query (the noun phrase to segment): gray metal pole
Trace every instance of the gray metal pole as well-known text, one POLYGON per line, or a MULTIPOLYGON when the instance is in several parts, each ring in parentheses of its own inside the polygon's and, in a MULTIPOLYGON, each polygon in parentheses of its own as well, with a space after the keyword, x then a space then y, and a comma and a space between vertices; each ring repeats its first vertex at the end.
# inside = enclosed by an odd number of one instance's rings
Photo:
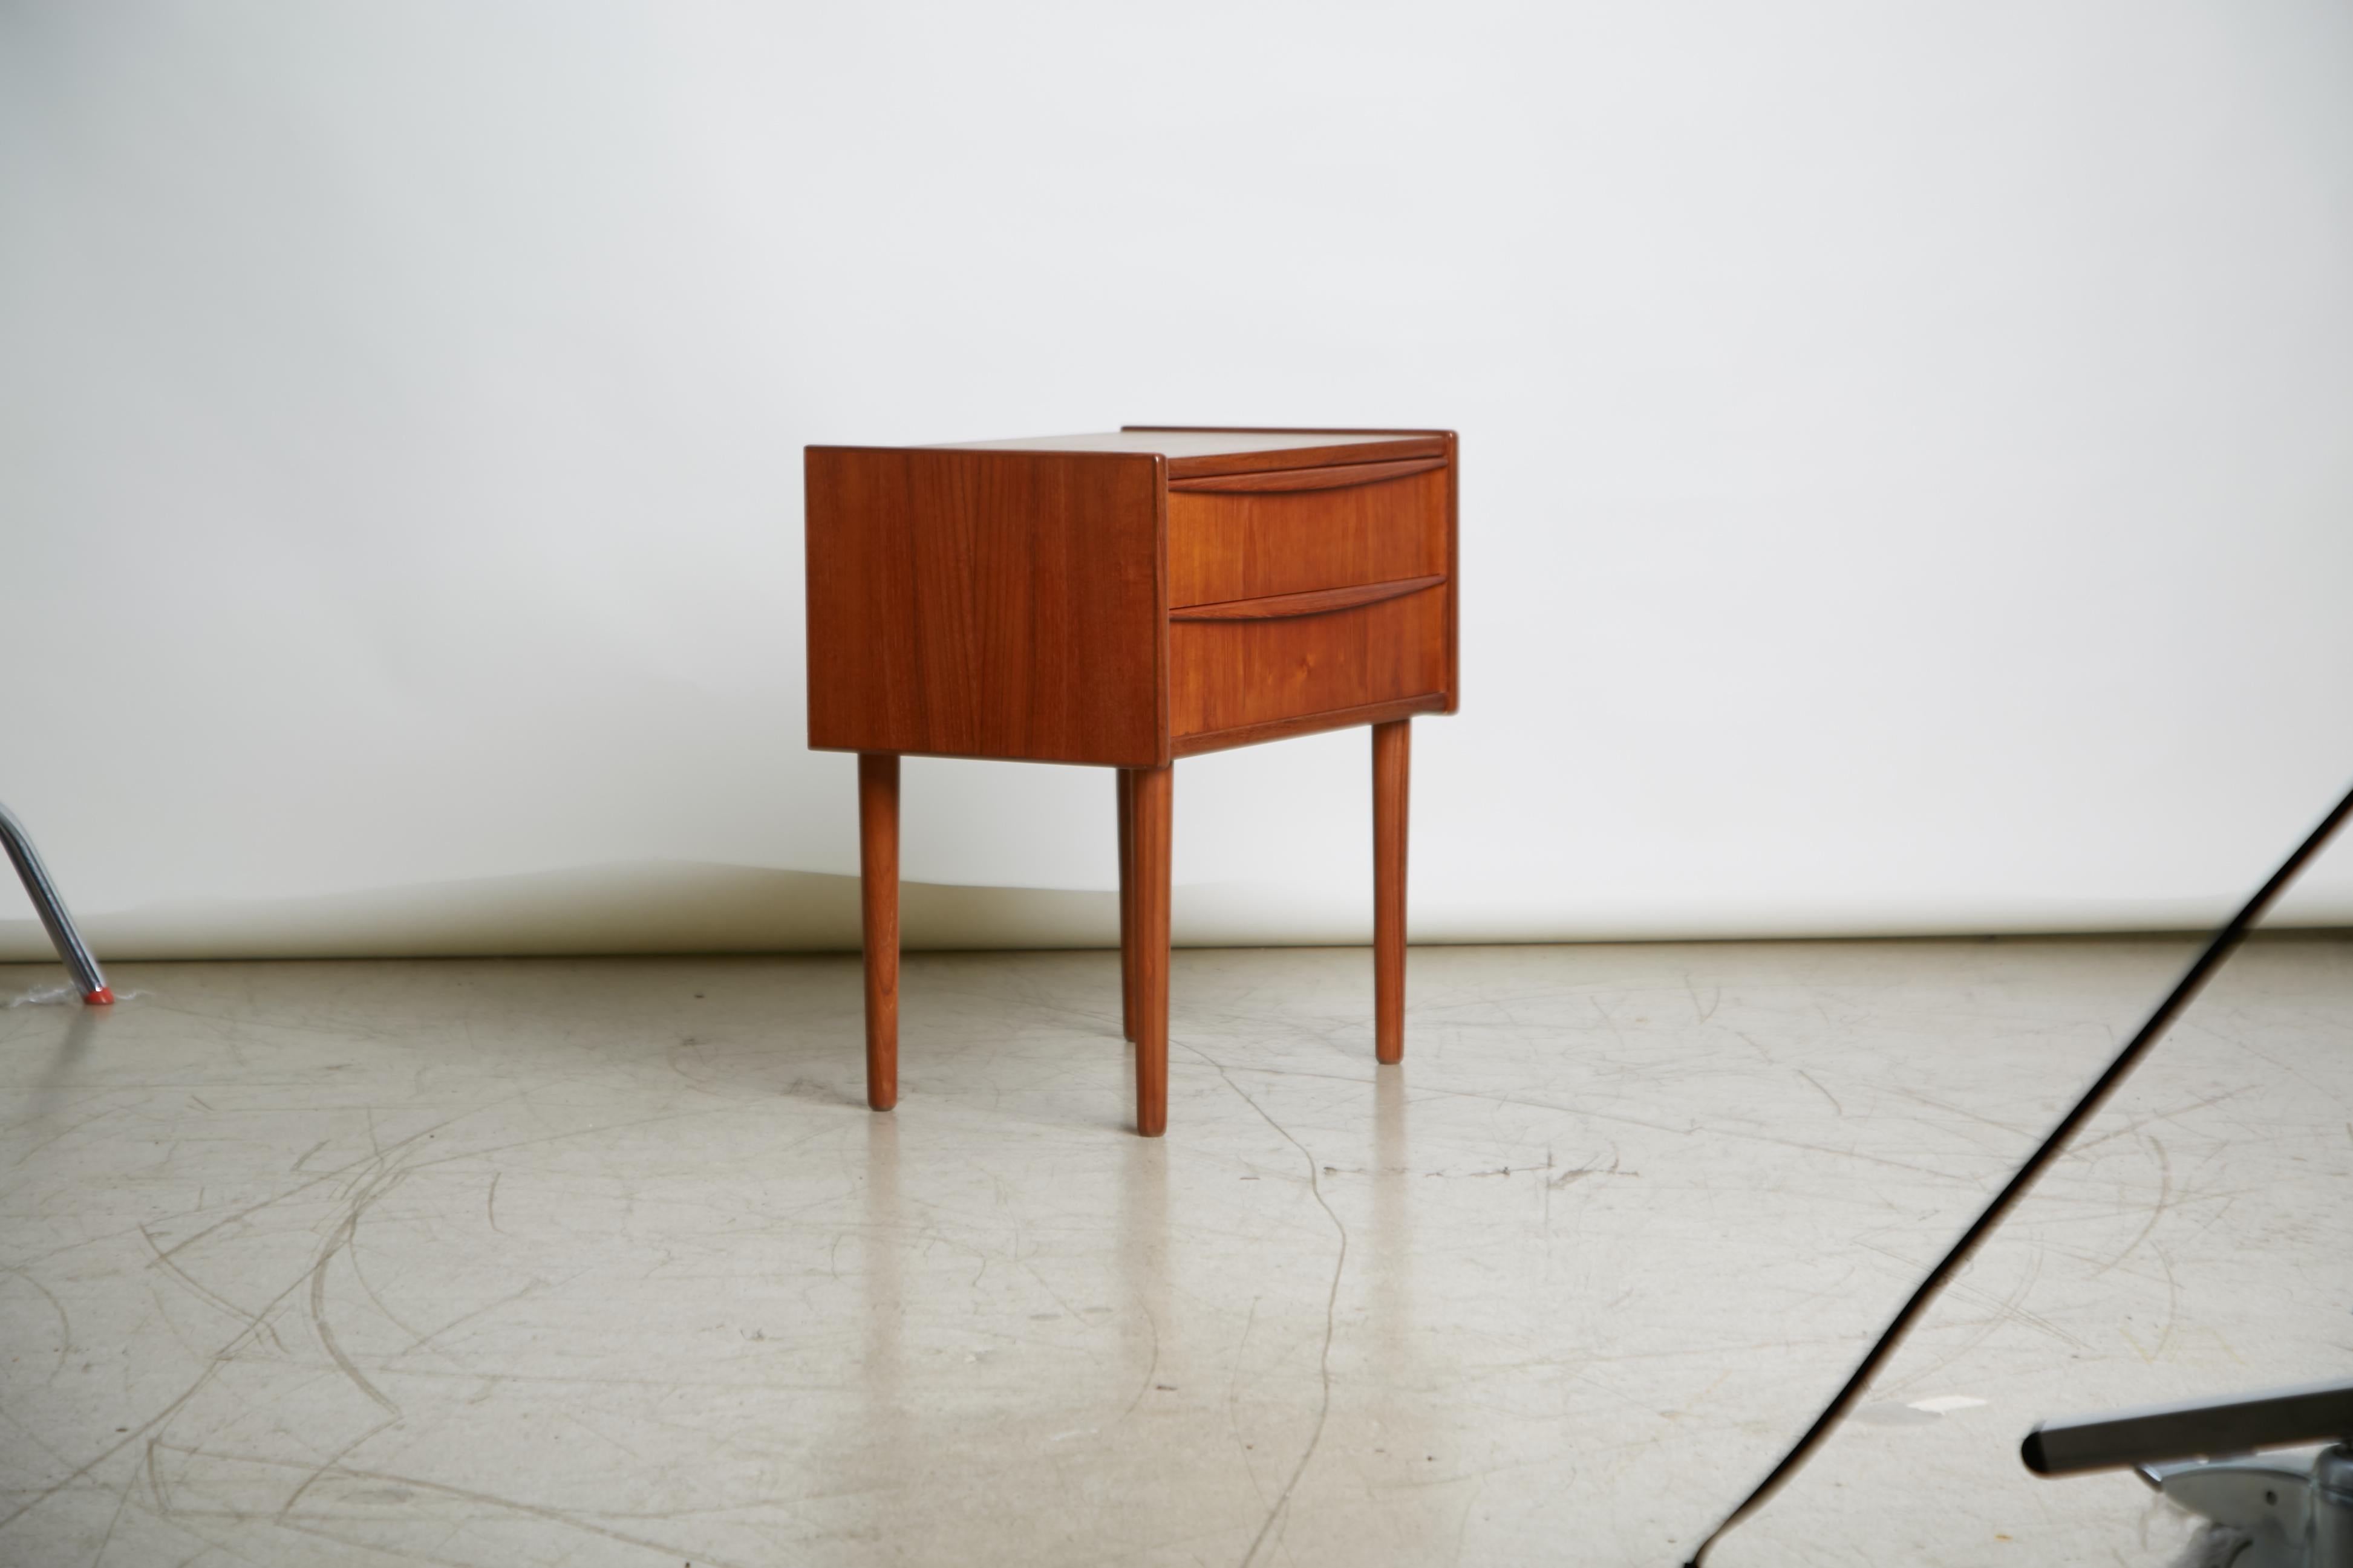
MULTIPOLYGON (((2039 1423, 2023 1442, 2021 1453, 2027 1468, 2038 1475, 2055 1476, 2196 1458, 2250 1453, 2261 1448, 2353 1439, 2353 1377, 2252 1393, 2039 1423)), ((2337 1484, 2353 1487, 2353 1470, 2337 1484)))
POLYGON ((2313 1463, 2309 1483, 2311 1490, 2306 1548, 2306 1568, 2353 1568, 2353 1445, 2338 1444, 2323 1452, 2313 1463))
POLYGON ((81 938, 66 906, 20 821, 0 804, 0 837, 53 944, 90 1005, 109 1005, 115 999, 94 956, 81 938))

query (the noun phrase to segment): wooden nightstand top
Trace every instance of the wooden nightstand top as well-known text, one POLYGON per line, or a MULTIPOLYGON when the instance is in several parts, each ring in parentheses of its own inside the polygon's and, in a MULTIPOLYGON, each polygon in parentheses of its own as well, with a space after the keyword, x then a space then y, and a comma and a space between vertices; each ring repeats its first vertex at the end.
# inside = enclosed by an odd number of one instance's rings
POLYGON ((1155 453, 1173 458, 1306 449, 1396 440, 1397 432, 1282 432, 1129 427, 1116 431, 933 444, 953 448, 1155 453))
POLYGON ((1178 479, 1443 455, 1446 432, 1402 430, 1271 430, 1128 426, 1117 431, 944 443, 931 449, 1162 456, 1166 460, 1169 477, 1178 479))

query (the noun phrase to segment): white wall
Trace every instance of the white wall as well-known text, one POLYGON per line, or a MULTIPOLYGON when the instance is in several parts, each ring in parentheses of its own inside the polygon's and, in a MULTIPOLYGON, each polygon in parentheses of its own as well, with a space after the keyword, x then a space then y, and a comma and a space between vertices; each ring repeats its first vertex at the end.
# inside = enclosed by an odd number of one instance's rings
MULTIPOLYGON (((0 781, 98 934, 119 953, 701 946, 850 941, 851 765, 803 749, 798 448, 1105 428, 1125 421, 1450 425, 1463 432, 1464 710, 1416 725, 1414 921, 1425 938, 2133 928, 2205 920, 2268 868, 2353 774, 2353 14, 2337 1, 1394 5, 18 4, 0 13, 0 781)), ((1350 938, 1366 928, 1366 746, 1355 733, 1185 763, 1177 787, 1180 934, 1200 942, 1350 938)), ((1101 890, 1112 879, 1110 777, 1086 769, 910 763, 906 874, 936 884, 1101 890)), ((928 941, 1082 940, 1110 929, 1100 895, 940 895, 914 933, 928 941)), ((2353 921, 2352 848, 2310 879, 2297 917, 2353 921)), ((0 927, 7 953, 43 951, 27 919, 0 927)))

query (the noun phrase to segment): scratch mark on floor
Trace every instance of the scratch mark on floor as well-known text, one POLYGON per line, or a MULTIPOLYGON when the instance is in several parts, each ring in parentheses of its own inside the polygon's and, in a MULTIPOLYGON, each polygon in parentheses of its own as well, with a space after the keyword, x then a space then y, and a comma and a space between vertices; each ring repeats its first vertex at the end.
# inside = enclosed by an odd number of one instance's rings
POLYGON ((2095 1278, 2109 1272, 2138 1248, 2149 1237, 2172 1205, 2170 1162, 2163 1143, 2152 1136, 2148 1142, 2156 1155, 2159 1178, 2159 1191, 2139 1231, 2116 1253, 2094 1271, 2091 1277, 2095 1278))
POLYGON ((1276 1529, 1300 1480, 1319 1447, 1330 1413, 1332 1384, 1330 1359, 1335 1331, 1337 1295, 1345 1265, 1348 1239, 1345 1226, 1321 1191, 1319 1165, 1311 1152, 1235 1081, 1220 1063, 1187 1043, 1184 1047, 1218 1071, 1221 1079, 1276 1132, 1298 1151, 1307 1168, 1311 1194, 1333 1225, 1339 1240, 1326 1298, 1323 1341, 1319 1356, 1320 1397, 1314 1425, 1298 1462, 1241 1561, 1241 1568, 1250 1568, 1271 1540, 1280 1541, 1276 1529))
POLYGON ((290 1494, 278 1511, 278 1521, 284 1521, 312 1486, 340 1465, 343 1459, 375 1436, 396 1423, 396 1419, 376 1423, 340 1447, 311 1469, 310 1473, 290 1494))
POLYGON ((319 1339, 335 1363, 362 1392, 386 1410, 397 1415, 400 1407, 367 1379, 340 1345, 326 1317, 324 1307, 327 1272, 333 1258, 352 1241, 363 1206, 376 1189, 373 1189, 354 1205, 322 1250, 310 1274, 309 1311, 319 1339))
POLYGON ((1835 1096, 1809 1072, 1802 1068, 1795 1068, 1796 1073, 1828 1100, 1837 1114, 1843 1120, 1844 1115, 1843 1107, 1835 1096))

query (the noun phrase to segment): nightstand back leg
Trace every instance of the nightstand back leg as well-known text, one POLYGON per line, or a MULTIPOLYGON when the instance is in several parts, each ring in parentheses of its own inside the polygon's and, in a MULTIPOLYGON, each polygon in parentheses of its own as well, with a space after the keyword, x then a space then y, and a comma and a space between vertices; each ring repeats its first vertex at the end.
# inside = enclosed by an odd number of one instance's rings
POLYGON ((867 1084, 870 1106, 877 1111, 892 1110, 897 1100, 898 990, 900 958, 899 899, 899 832, 900 757, 891 753, 860 753, 859 784, 867 1084))
POLYGON ((1173 765, 1134 770, 1130 784, 1134 873, 1133 920, 1135 976, 1135 1033, 1137 1131, 1144 1136, 1158 1136, 1165 1131, 1166 1117, 1170 884, 1173 765))
POLYGON ((1400 720, 1372 726, 1377 1061, 1386 1064, 1401 1062, 1403 1050, 1406 936, 1406 889, 1410 720, 1400 720))
POLYGON ((1133 1042, 1136 1034, 1136 950, 1134 903, 1134 889, 1132 769, 1115 770, 1118 834, 1119 913, 1124 1038, 1133 1042))

